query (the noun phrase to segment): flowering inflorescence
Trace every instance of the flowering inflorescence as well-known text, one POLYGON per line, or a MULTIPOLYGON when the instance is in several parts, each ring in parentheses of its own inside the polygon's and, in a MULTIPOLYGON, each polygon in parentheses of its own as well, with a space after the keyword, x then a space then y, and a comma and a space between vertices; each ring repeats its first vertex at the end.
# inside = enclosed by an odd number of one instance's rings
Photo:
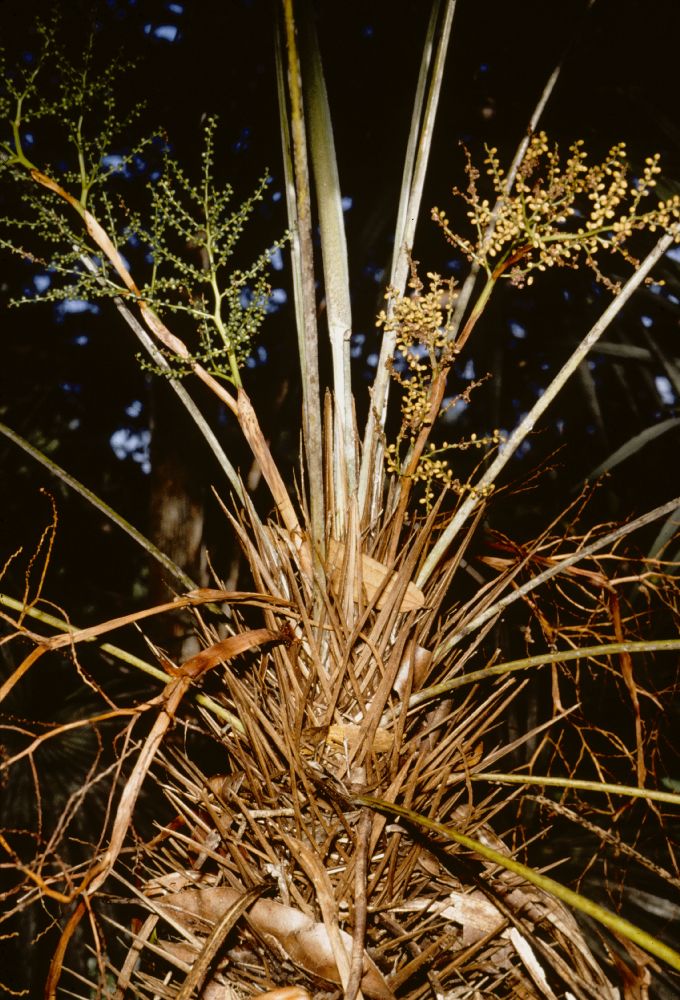
POLYGON ((437 274, 429 273, 430 288, 426 293, 413 263, 409 285, 413 293, 406 296, 396 296, 393 289, 387 289, 386 298, 393 304, 390 313, 382 311, 377 318, 377 325, 395 334, 396 355, 388 363, 392 376, 403 387, 402 416, 404 428, 413 434, 428 417, 428 389, 434 377, 445 367, 449 366, 453 357, 453 342, 451 336, 452 309, 456 294, 453 280, 445 281, 437 274))
MULTIPOLYGON (((411 262, 410 295, 397 296, 392 288, 385 294, 392 307, 378 316, 377 325, 395 336, 395 356, 387 362, 392 376, 402 389, 401 404, 401 424, 395 442, 385 445, 385 458, 388 472, 404 476, 407 457, 423 427, 432 423, 431 387, 438 375, 449 368, 456 354, 455 344, 451 335, 456 294, 453 280, 444 281, 437 273, 428 273, 429 287, 426 291, 416 271, 416 263, 411 262)), ((497 445, 500 441, 499 431, 494 431, 488 435, 472 434, 469 439, 453 443, 429 444, 422 453, 414 470, 409 473, 412 480, 424 485, 420 502, 429 509, 435 495, 435 485, 451 489, 460 494, 474 489, 470 484, 461 482, 454 474, 447 457, 453 450, 482 449, 497 445)), ((462 393, 447 402, 446 410, 459 402, 469 402, 471 392, 486 379, 480 379, 468 385, 462 393)), ((483 495, 488 495, 493 487, 487 486, 483 495)))
POLYGON ((494 147, 486 147, 485 170, 497 199, 495 205, 481 195, 478 186, 480 174, 466 149, 468 185, 465 191, 453 190, 467 204, 467 215, 476 230, 475 238, 463 238, 452 229, 447 215, 436 206, 431 212, 449 242, 494 278, 504 276, 520 287, 533 281, 533 272, 556 266, 578 267, 584 261, 600 279, 615 292, 619 287, 602 273, 596 260, 602 249, 617 253, 634 266, 637 262, 624 245, 635 232, 676 229, 680 241, 680 196, 676 195, 649 205, 660 171, 658 153, 646 159, 639 178, 630 176, 625 142, 614 145, 601 163, 589 165, 582 141, 573 142, 563 164, 557 146, 551 146, 544 131, 532 135, 525 156, 510 187, 494 147))
MULTIPOLYGON (((429 510, 435 498, 436 487, 450 489, 459 495, 470 493, 480 498, 488 497, 494 490, 493 484, 487 484, 480 488, 468 481, 462 482, 454 473, 447 456, 454 450, 463 451, 470 448, 487 449, 498 445, 502 441, 499 429, 494 429, 491 434, 483 436, 472 433, 469 439, 451 443, 444 441, 438 446, 431 442, 421 456, 417 467, 412 476, 413 481, 422 483, 424 488, 418 502, 429 510)), ((401 474, 402 469, 398 444, 393 443, 386 447, 386 465, 389 472, 395 474, 401 474)))
MULTIPOLYGON (((18 174, 36 168, 35 158, 46 136, 63 140, 57 156, 63 166, 60 171, 62 184, 77 193, 77 200, 83 208, 87 207, 91 194, 103 186, 112 175, 130 172, 156 138, 155 134, 144 136, 130 146, 129 137, 142 113, 144 102, 140 100, 127 110, 122 110, 118 99, 119 79, 135 67, 133 62, 118 57, 103 65, 95 50, 95 34, 82 39, 78 65, 72 63, 57 39, 58 17, 56 12, 48 21, 36 20, 36 50, 30 60, 26 59, 17 64, 6 60, 5 52, 0 49, 0 168, 18 174)), ((50 152, 53 157, 57 151, 52 144, 50 152)))
POLYGON ((267 273, 276 244, 243 269, 233 267, 233 259, 244 228, 265 191, 268 179, 264 178, 250 197, 234 206, 232 187, 215 183, 215 118, 205 120, 200 176, 193 183, 170 153, 167 140, 157 133, 128 146, 127 131, 140 112, 137 107, 127 116, 118 112, 118 79, 130 66, 117 61, 100 70, 93 49, 93 36, 86 45, 76 68, 57 42, 55 20, 37 25, 41 44, 34 63, 9 71, 0 55, 0 172, 17 180, 39 179, 38 186, 24 183, 16 216, 0 220, 17 234, 29 230, 41 252, 29 255, 17 238, 0 238, 0 246, 31 260, 41 261, 48 272, 41 293, 30 292, 16 302, 75 300, 87 301, 114 296, 133 302, 139 298, 160 316, 179 313, 190 319, 195 332, 195 353, 179 357, 165 350, 171 367, 158 370, 175 378, 189 373, 198 362, 215 375, 240 386, 240 371, 270 303, 267 273), (65 139, 64 164, 58 177, 27 156, 28 126, 39 122, 65 139), (149 223, 106 189, 114 174, 127 183, 139 175, 151 176, 149 223), (89 237, 102 222, 112 253, 101 255, 101 244, 89 237), (163 171, 151 170, 160 143, 163 150, 163 171), (38 84, 49 75, 51 97, 44 97, 38 84), (134 260, 134 281, 127 263, 134 260), (117 252, 122 268, 114 263, 117 252))
POLYGON ((196 183, 191 181, 174 158, 167 156, 163 173, 158 181, 150 185, 152 207, 150 228, 146 229, 137 216, 131 219, 131 227, 139 239, 151 248, 152 274, 142 293, 159 313, 184 313, 195 321, 201 342, 196 354, 188 359, 171 358, 173 374, 187 374, 196 360, 214 374, 240 385, 239 368, 251 351, 253 340, 266 314, 270 293, 267 275, 273 251, 285 241, 280 241, 263 253, 246 269, 234 269, 230 264, 238 241, 258 202, 262 200, 269 181, 264 177, 252 195, 236 207, 232 206, 233 190, 229 185, 217 186, 213 177, 215 156, 214 139, 216 120, 209 117, 205 124, 200 180, 196 183))

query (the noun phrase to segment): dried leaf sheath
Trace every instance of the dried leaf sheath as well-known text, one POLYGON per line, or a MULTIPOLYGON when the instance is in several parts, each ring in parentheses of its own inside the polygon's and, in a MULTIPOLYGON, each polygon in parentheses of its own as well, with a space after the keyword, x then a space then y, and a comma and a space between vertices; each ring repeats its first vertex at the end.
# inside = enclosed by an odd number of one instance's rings
MULTIPOLYGON (((362 788, 381 787, 387 800, 405 802, 438 822, 443 815, 502 852, 508 850, 490 829, 494 811, 508 801, 492 797, 470 811, 465 770, 484 771, 494 761, 492 727, 520 690, 497 680, 478 704, 463 696, 434 715, 427 702, 404 718, 397 702, 382 694, 387 679, 404 699, 418 690, 431 669, 432 629, 444 591, 433 582, 423 594, 423 608, 406 612, 394 603, 407 591, 404 579, 367 613, 358 632, 354 620, 364 602, 352 602, 350 622, 341 596, 349 581, 336 577, 319 616, 312 622, 304 593, 296 584, 298 552, 284 533, 244 532, 244 548, 256 574, 279 582, 293 608, 286 606, 286 620, 296 622, 293 646, 274 645, 260 654, 260 664, 241 673, 228 665, 225 677, 230 707, 246 722, 245 736, 212 726, 214 741, 223 748, 223 772, 217 780, 177 757, 163 762, 176 790, 173 797, 184 826, 164 834, 164 855, 181 850, 185 860, 159 877, 157 852, 148 853, 149 876, 138 898, 160 918, 158 937, 160 952, 191 965, 199 949, 172 939, 182 927, 203 942, 231 903, 252 886, 264 893, 230 935, 205 989, 230 981, 242 961, 260 971, 252 982, 256 992, 291 984, 287 961, 298 970, 296 982, 312 991, 322 982, 340 983, 350 967, 338 965, 352 954, 351 926, 360 811, 352 802, 362 788), (279 979, 266 974, 267 954, 283 962, 279 979), (398 639, 392 629, 397 620, 406 631, 398 639)), ((569 976, 570 989, 596 989, 614 1000, 614 994, 565 909, 515 876, 497 870, 488 883, 500 902, 471 891, 456 873, 456 850, 447 860, 402 829, 375 818, 368 854, 365 887, 367 903, 366 949, 361 990, 365 996, 416 995, 424 969, 446 984, 453 955, 461 968, 491 962, 538 997, 527 962, 546 962, 524 943, 545 932, 546 911, 557 932, 552 975, 569 976), (518 937, 505 937, 509 912, 522 927, 518 937), (419 952, 408 952, 406 941, 419 941, 419 952), (568 927, 569 952, 563 950, 564 931, 568 927)), ((273 625, 281 618, 275 602, 267 613, 273 625)), ((161 960, 142 953, 143 969, 161 960)), ((338 572, 352 572, 344 558, 338 572)))

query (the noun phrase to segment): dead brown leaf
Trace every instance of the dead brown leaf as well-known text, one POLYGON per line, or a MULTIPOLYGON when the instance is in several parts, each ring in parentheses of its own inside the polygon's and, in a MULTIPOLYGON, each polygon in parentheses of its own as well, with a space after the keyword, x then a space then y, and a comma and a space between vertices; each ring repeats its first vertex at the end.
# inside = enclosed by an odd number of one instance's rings
MULTIPOLYGON (((328 933, 323 923, 315 920, 295 908, 270 900, 260 899, 249 910, 249 920, 256 932, 262 937, 275 953, 301 967, 310 974, 340 985, 340 977, 328 933)), ((237 890, 222 886, 199 889, 187 889, 168 894, 156 902, 154 910, 167 913, 176 922, 193 931, 204 932, 218 922, 222 916, 243 894, 237 890)), ((394 1000, 394 996, 376 965, 366 953, 364 960, 364 974, 361 984, 362 991, 368 996, 383 1000, 394 1000)), ((343 945, 349 956, 352 946, 351 935, 339 930, 343 945)))
MULTIPOLYGON (((384 587, 377 601, 377 607, 382 608, 391 600, 394 589, 400 583, 396 572, 390 572, 386 566, 369 556, 362 553, 361 559, 362 582, 368 600, 372 601, 377 591, 381 589, 389 576, 389 581, 384 587)), ((329 565, 331 581, 334 587, 340 588, 342 580, 342 569, 345 558, 345 545, 331 538, 329 542, 329 565)), ((400 606, 402 612, 421 609, 424 605, 425 601, 423 592, 409 581, 400 606)), ((358 596, 355 594, 355 601, 359 603, 358 596)))

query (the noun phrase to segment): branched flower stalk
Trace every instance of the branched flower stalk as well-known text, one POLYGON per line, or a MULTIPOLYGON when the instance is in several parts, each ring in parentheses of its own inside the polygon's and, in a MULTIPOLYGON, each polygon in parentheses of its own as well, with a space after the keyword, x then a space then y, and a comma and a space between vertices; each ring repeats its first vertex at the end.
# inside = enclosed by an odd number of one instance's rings
MULTIPOLYGON (((77 167, 64 171, 58 185, 43 184, 64 197, 88 225, 86 213, 99 210, 106 232, 119 256, 144 249, 150 261, 147 280, 136 278, 134 291, 109 254, 103 256, 96 274, 84 267, 81 259, 93 251, 86 233, 72 226, 52 200, 36 199, 34 190, 23 188, 27 218, 2 220, 7 224, 34 232, 49 245, 49 269, 62 280, 42 292, 16 299, 16 304, 73 299, 91 301, 103 298, 141 299, 160 316, 183 313, 195 321, 199 340, 198 350, 181 354, 164 347, 171 364, 170 377, 187 376, 197 364, 238 388, 242 385, 240 371, 267 312, 270 290, 266 277, 272 253, 286 242, 280 239, 244 270, 227 270, 243 230, 266 189, 268 178, 263 178, 252 195, 234 209, 232 187, 218 185, 214 179, 216 118, 205 120, 200 179, 194 184, 165 145, 161 178, 149 182, 149 225, 122 204, 124 222, 118 222, 113 199, 103 186, 113 175, 122 173, 157 141, 157 135, 142 140, 124 155, 112 154, 120 130, 128 132, 138 112, 116 125, 115 83, 121 73, 130 68, 128 64, 112 64, 98 76, 92 72, 92 38, 79 73, 55 50, 55 61, 61 83, 61 98, 52 105, 38 100, 36 113, 27 108, 36 91, 42 59, 20 86, 10 78, 7 91, 16 99, 12 127, 13 143, 3 142, 4 169, 23 169, 41 184, 42 171, 27 157, 22 133, 33 117, 64 116, 69 147, 75 152, 77 167), (88 139, 85 126, 92 117, 102 122, 98 132, 88 139)), ((46 60, 55 42, 51 30, 41 25, 46 60)), ((3 239, 1 244, 17 253, 26 253, 14 241, 3 239)), ((145 362, 144 367, 167 377, 169 372, 145 362)))
MULTIPOLYGON (((38 25, 41 47, 33 68, 5 72, 6 90, 0 101, 0 116, 8 122, 11 138, 0 137, 1 169, 21 181, 25 217, 0 220, 9 228, 31 231, 47 244, 49 265, 57 275, 67 279, 66 286, 48 289, 43 299, 113 296, 135 303, 147 328, 174 362, 175 375, 193 372, 234 414, 261 468, 287 529, 299 537, 299 521, 239 376, 239 366, 265 313, 267 284, 264 275, 272 250, 265 251, 246 271, 236 272, 225 285, 221 274, 255 202, 262 196, 262 184, 239 211, 227 211, 232 189, 219 192, 212 181, 214 121, 206 122, 201 184, 192 186, 179 166, 167 158, 162 190, 152 188, 152 224, 147 235, 159 242, 149 248, 154 262, 149 282, 136 281, 122 252, 128 242, 141 241, 133 226, 117 227, 110 197, 105 192, 93 207, 92 189, 126 166, 153 142, 154 136, 144 139, 123 155, 114 151, 115 122, 126 130, 137 115, 116 117, 115 82, 126 67, 117 61, 96 77, 89 71, 93 58, 90 44, 83 71, 74 71, 56 43, 56 22, 38 25), (47 119, 66 124, 69 145, 75 147, 76 168, 65 170, 57 181, 47 166, 40 168, 25 155, 25 126, 30 121, 47 119), (192 353, 182 339, 168 329, 161 317, 162 312, 188 312, 199 321, 200 350, 192 353), (59 97, 52 101, 44 99, 37 84, 41 73, 49 71, 57 75, 59 97), (177 237, 195 245, 201 256, 201 269, 183 259, 174 243, 177 237), (78 214, 85 232, 73 226, 62 211, 65 204, 78 214), (95 253, 101 266, 94 274, 82 261, 95 253), (236 398, 220 384, 225 378, 237 388, 236 398), (103 109, 98 132, 93 108, 96 103, 103 109), (202 288, 207 282, 213 297, 209 308, 202 288), (93 138, 86 138, 90 117, 95 119, 93 138), (193 202, 204 210, 194 213, 187 209, 193 202), (98 208, 105 225, 92 212, 98 208)), ((42 259, 13 239, 1 238, 0 246, 31 260, 42 259)))
MULTIPOLYGON (((440 279, 436 277, 426 297, 414 286, 415 295, 398 297, 388 291, 393 307, 380 315, 378 322, 402 344, 430 343, 437 354, 426 393, 421 371, 411 373, 420 378, 417 429, 412 439, 407 462, 398 467, 401 477, 400 494, 391 551, 397 553, 397 537, 407 506, 412 484, 443 401, 448 373, 484 312, 499 279, 506 279, 519 289, 532 284, 536 274, 554 267, 578 268, 584 263, 613 294, 618 295, 622 285, 609 277, 598 263, 604 252, 619 256, 634 269, 640 264, 625 245, 636 233, 673 231, 680 242, 680 195, 651 202, 660 170, 658 153, 647 158, 640 177, 631 177, 624 142, 613 146, 603 161, 589 167, 582 140, 574 142, 563 165, 557 146, 551 146, 544 131, 535 133, 530 140, 510 190, 495 147, 486 147, 485 174, 496 196, 494 208, 480 190, 480 172, 466 149, 467 189, 453 188, 453 194, 464 201, 475 235, 461 237, 442 208, 432 208, 432 216, 451 245, 486 273, 487 279, 460 332, 449 305, 445 315, 440 302, 453 299, 453 287, 440 289, 440 279), (413 332, 420 324, 421 332, 415 337, 413 332)), ((478 496, 487 496, 495 485, 485 480, 479 487, 478 496)), ((397 470, 392 451, 391 468, 397 470)), ((436 477, 447 483, 446 474, 436 477)))
POLYGON ((462 252, 470 263, 486 272, 487 280, 455 342, 460 351, 487 304, 497 280, 503 277, 519 288, 532 284, 536 273, 555 267, 577 268, 584 262, 614 295, 622 287, 601 269, 598 262, 603 252, 620 255, 627 264, 637 267, 639 263, 624 244, 637 232, 666 231, 680 220, 680 196, 674 195, 662 201, 654 200, 654 191, 661 168, 659 153, 646 158, 641 177, 631 176, 625 142, 614 145, 602 162, 589 166, 582 139, 570 145, 567 160, 563 165, 557 145, 551 146, 545 131, 533 134, 510 187, 495 147, 486 147, 485 173, 495 196, 493 203, 479 191, 480 170, 473 164, 469 150, 465 150, 468 182, 466 190, 453 187, 453 194, 465 203, 467 217, 475 231, 475 237, 462 236, 453 228, 445 211, 435 206, 431 215, 453 247, 462 252))
POLYGON ((150 280, 140 291, 161 315, 168 313, 184 314, 194 320, 200 337, 200 349, 185 359, 171 356, 173 376, 190 375, 194 363, 202 364, 217 377, 225 379, 238 388, 242 385, 240 369, 248 356, 267 311, 270 289, 266 276, 272 253, 283 245, 285 240, 278 241, 245 269, 227 271, 237 243, 258 202, 262 202, 269 180, 263 177, 253 194, 234 210, 231 206, 233 191, 229 185, 221 186, 214 181, 216 120, 213 116, 205 122, 200 181, 194 185, 174 158, 166 155, 163 173, 158 181, 150 184, 151 204, 150 208, 151 226, 148 231, 138 213, 130 216, 130 231, 149 249, 153 259, 150 280))
MULTIPOLYGON (((432 388, 444 384, 455 356, 453 340, 450 335, 456 295, 454 279, 444 281, 439 274, 428 273, 429 286, 427 290, 418 275, 416 262, 412 261, 408 295, 400 297, 391 289, 385 294, 392 306, 389 311, 382 310, 376 324, 395 339, 396 353, 387 363, 392 377, 402 388, 400 428, 394 441, 385 445, 385 458, 387 471, 400 477, 401 487, 395 525, 402 525, 413 485, 423 482, 424 492, 419 501, 429 511, 435 496, 435 483, 461 495, 474 487, 456 477, 447 456, 454 450, 480 449, 498 445, 500 438, 498 429, 487 435, 472 434, 468 440, 437 445, 432 442, 423 447, 421 441, 431 433, 433 424, 441 414, 441 401, 433 403, 432 388)), ((480 379, 469 384, 465 390, 447 404, 447 409, 460 401, 469 403, 473 391, 487 379, 480 379)), ((395 530, 392 552, 396 552, 399 533, 395 530)), ((481 496, 488 496, 493 489, 486 486, 481 496)))
POLYGON ((661 170, 659 153, 646 158, 641 177, 631 176, 625 143, 614 144, 603 161, 589 167, 582 139, 573 143, 563 165, 557 146, 551 146, 544 131, 533 134, 510 191, 495 147, 486 147, 485 171, 497 199, 493 216, 490 200, 480 193, 478 185, 480 174, 466 149, 467 190, 453 189, 453 193, 467 204, 467 216, 476 231, 476 238, 461 236, 452 227, 446 212, 435 206, 431 215, 451 244, 484 270, 490 282, 503 277, 519 288, 532 284, 535 274, 553 267, 578 268, 582 262, 592 268, 597 278, 616 294, 621 289, 597 265, 603 252, 617 254, 634 267, 640 264, 624 244, 637 232, 667 230, 680 219, 680 198, 677 194, 660 201, 654 199, 654 189, 661 170))

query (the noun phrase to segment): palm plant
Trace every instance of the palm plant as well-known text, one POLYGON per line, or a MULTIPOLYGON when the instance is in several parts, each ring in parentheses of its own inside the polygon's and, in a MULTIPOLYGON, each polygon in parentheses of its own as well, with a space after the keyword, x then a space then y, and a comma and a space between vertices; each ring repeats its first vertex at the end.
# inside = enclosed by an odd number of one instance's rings
MULTIPOLYGON (((86 860, 70 866, 59 859, 80 799, 74 796, 53 836, 26 862, 7 833, 0 842, 15 878, 8 893, 10 916, 46 899, 70 908, 49 971, 46 996, 56 996, 69 965, 69 947, 89 924, 92 973, 71 972, 70 994, 179 998, 277 993, 282 999, 320 988, 347 997, 618 996, 616 966, 641 984, 652 961, 680 971, 680 954, 669 944, 535 869, 505 785, 581 788, 574 772, 585 761, 584 794, 678 805, 678 794, 649 785, 644 695, 632 658, 680 647, 675 636, 638 639, 638 615, 619 607, 616 559, 626 535, 677 511, 678 498, 625 524, 586 536, 552 525, 531 543, 486 558, 486 577, 468 567, 469 550, 504 469, 558 392, 678 235, 679 200, 672 196, 648 207, 660 167, 652 156, 635 184, 628 180, 622 145, 592 167, 578 142, 563 161, 538 126, 554 73, 507 175, 491 148, 485 166, 496 204, 479 193, 479 170, 469 161, 464 197, 474 236, 459 235, 444 211, 433 210, 443 235, 470 260, 470 277, 461 291, 434 274, 423 280, 411 254, 456 0, 433 4, 415 98, 397 221, 380 356, 364 433, 356 427, 350 365, 351 301, 339 180, 321 58, 309 10, 296 18, 291 0, 283 0, 276 58, 303 400, 301 461, 296 494, 287 490, 242 382, 242 361, 266 309, 265 253, 247 270, 224 273, 253 201, 235 210, 214 180, 213 120, 207 122, 200 183, 194 186, 171 159, 153 195, 149 221, 127 212, 127 229, 118 226, 99 165, 116 121, 110 90, 90 89, 60 63, 69 90, 46 113, 74 110, 78 170, 60 179, 29 159, 22 143, 22 115, 37 91, 40 66, 10 76, 5 112, 13 126, 3 165, 28 190, 38 236, 60 239, 51 265, 71 282, 59 295, 109 296, 205 434, 234 493, 223 509, 248 563, 249 590, 198 587, 112 511, 108 513, 174 575, 183 593, 169 604, 82 631, 46 614, 32 585, 21 600, 5 594, 14 638, 27 635, 35 645, 2 686, 4 698, 46 652, 71 647, 148 616, 192 608, 203 649, 176 665, 152 646, 153 663, 106 643, 101 651, 162 681, 160 694, 138 705, 113 704, 73 727, 120 722, 101 836, 86 860), (480 432, 446 450, 432 439, 451 370, 501 280, 522 286, 551 266, 589 266, 607 282, 600 259, 609 250, 635 265, 632 274, 509 439, 480 432), (275 515, 263 519, 232 464, 179 379, 197 377, 236 419, 272 495, 275 515), (577 706, 592 672, 602 671, 633 706, 635 749, 577 706), (499 726, 526 687, 547 665, 553 670, 549 709, 526 732, 504 741, 499 726), (512 659, 496 645, 497 624, 524 600, 548 648, 532 658, 512 659), (314 179, 332 370, 331 385, 321 385, 311 175, 314 179), (135 836, 134 820, 143 786, 154 780, 176 817, 146 839, 135 836), (138 281, 124 254, 130 233, 154 251, 151 276, 138 281), (93 147, 84 137, 85 112, 95 96, 109 113, 93 147), (633 261, 626 244, 631 235, 650 229, 662 234, 643 262, 633 261), (635 785, 607 781, 614 752, 633 770, 635 785), (529 771, 495 769, 524 746, 532 748, 529 771), (200 331, 194 350, 171 327, 187 317, 200 331), (608 938, 584 933, 571 910, 612 931, 608 938), (201 252, 201 267, 185 264, 176 247, 191 241, 201 252), (463 476, 450 457, 470 452, 481 459, 463 476), (31 617, 50 626, 50 639, 30 631, 31 617), (395 437, 388 439, 388 407, 397 411, 395 437)), ((658 559, 651 567, 630 564, 624 575, 671 612, 676 606, 674 583, 658 559)), ((68 726, 31 738, 5 762, 9 771, 68 726)), ((74 487, 84 489, 43 455, 37 457, 74 487)), ((102 778, 93 771, 84 782, 81 797, 102 778)))

